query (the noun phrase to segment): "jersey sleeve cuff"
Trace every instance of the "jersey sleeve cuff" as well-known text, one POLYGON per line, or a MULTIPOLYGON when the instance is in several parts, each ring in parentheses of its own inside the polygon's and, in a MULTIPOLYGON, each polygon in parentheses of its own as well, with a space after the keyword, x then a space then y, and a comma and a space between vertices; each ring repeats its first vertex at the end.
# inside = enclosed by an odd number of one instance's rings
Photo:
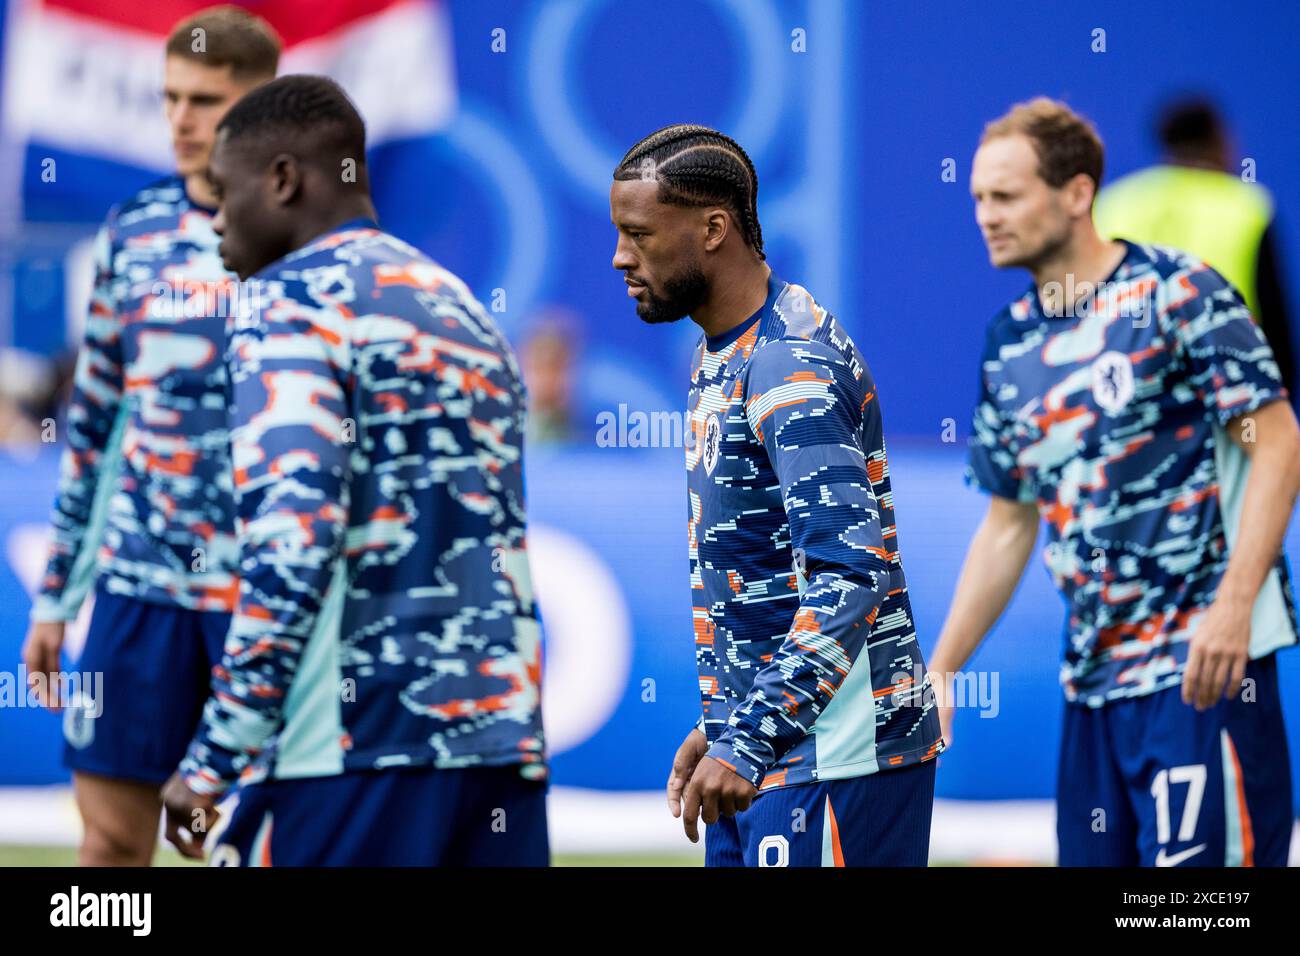
POLYGON ((1225 390, 1221 390, 1216 396, 1215 416, 1220 426, 1226 427, 1228 423, 1234 419, 1258 410, 1277 401, 1289 401, 1288 391, 1283 386, 1267 387, 1256 385, 1251 388, 1247 397, 1225 405, 1222 400, 1225 390))
POLYGON ((218 797, 225 793, 237 780, 238 774, 235 768, 235 754, 196 739, 191 745, 178 769, 183 781, 190 790, 197 794, 218 797))
POLYGON ((964 483, 973 490, 986 495, 1003 498, 1021 503, 1031 504, 1035 502, 1034 494, 1024 483, 1010 484, 1003 484, 990 481, 979 475, 972 467, 967 466, 963 473, 964 483))
POLYGON ((757 789, 766 773, 766 766, 752 761, 739 753, 729 744, 720 740, 712 745, 707 752, 706 756, 714 759, 746 780, 757 789))
POLYGON ((34 600, 30 615, 30 620, 37 623, 56 622, 69 622, 76 619, 80 608, 72 609, 66 607, 63 601, 47 594, 39 594, 34 600))

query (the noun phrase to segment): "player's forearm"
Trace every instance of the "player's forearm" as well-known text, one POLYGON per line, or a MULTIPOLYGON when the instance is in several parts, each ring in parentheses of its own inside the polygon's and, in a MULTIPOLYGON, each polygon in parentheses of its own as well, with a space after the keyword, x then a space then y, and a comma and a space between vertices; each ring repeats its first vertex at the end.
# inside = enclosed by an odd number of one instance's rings
POLYGON ((106 228, 96 236, 96 275, 74 373, 72 390, 65 415, 64 438, 65 447, 56 507, 71 518, 73 527, 88 516, 99 465, 114 435, 114 429, 123 401, 126 377, 122 352, 123 318, 118 314, 113 288, 116 281, 111 269, 111 242, 106 228))
MULTIPOLYGON (((307 591, 302 597, 274 602, 291 606, 279 616, 255 601, 242 598, 235 612, 221 665, 214 669, 211 694, 198 729, 180 769, 189 787, 197 793, 219 794, 255 761, 284 723, 284 705, 312 632, 332 573, 320 575, 320 583, 304 580, 307 591)), ((263 580, 254 582, 242 595, 265 593, 259 587, 277 575, 272 563, 259 566, 263 580)))
MULTIPOLYGON (((91 372, 79 370, 79 386, 75 389, 68 411, 59 481, 51 517, 51 543, 46 568, 32 612, 33 620, 69 620, 75 618, 87 588, 85 581, 72 581, 74 570, 84 568, 83 553, 98 546, 100 537, 88 534, 96 512, 96 507, 113 489, 100 487, 106 475, 105 463, 114 460, 124 425, 120 386, 114 388, 100 381, 94 391, 86 378, 91 372)), ((91 362, 83 362, 81 368, 85 369, 91 362)))
POLYGON ((991 509, 971 540, 937 646, 930 656, 929 669, 935 674, 952 674, 963 667, 1006 608, 1022 576, 1037 537, 1037 524, 1024 520, 1009 521, 999 520, 991 509))
POLYGON ((870 567, 845 573, 845 569, 826 569, 815 575, 804 593, 789 632, 781 647, 756 675, 748 695, 730 714, 726 729, 710 749, 709 756, 722 760, 757 787, 765 774, 812 729, 819 715, 828 707, 853 666, 866 666, 865 647, 872 623, 888 589, 889 567, 881 555, 872 555, 870 567))
POLYGON ((254 762, 283 724, 285 702, 307 645, 315 633, 322 606, 337 580, 347 528, 347 510, 340 502, 346 496, 338 473, 327 466, 331 458, 322 446, 320 457, 327 468, 313 476, 305 467, 290 472, 277 482, 261 468, 244 473, 239 482, 239 506, 248 516, 240 526, 242 581, 220 667, 214 669, 211 695, 181 771, 189 787, 198 793, 219 794, 254 762))
POLYGON ((1251 463, 1245 489, 1237 535, 1227 567, 1217 592, 1218 599, 1240 604, 1247 609, 1253 604, 1280 551, 1300 487, 1300 436, 1289 408, 1279 401, 1277 420, 1267 434, 1260 434, 1250 453, 1251 463))

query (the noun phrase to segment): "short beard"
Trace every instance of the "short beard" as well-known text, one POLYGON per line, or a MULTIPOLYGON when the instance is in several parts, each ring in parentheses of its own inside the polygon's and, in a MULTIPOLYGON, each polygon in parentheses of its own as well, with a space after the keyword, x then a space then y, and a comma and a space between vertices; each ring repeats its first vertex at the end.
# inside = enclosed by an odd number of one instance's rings
POLYGON ((1003 263, 1000 268, 1023 268, 1031 272, 1036 272, 1042 264, 1058 258, 1063 250, 1068 246, 1072 238, 1070 226, 1067 222, 1058 235, 1048 237, 1038 249, 1015 260, 1003 263))
POLYGON ((709 283, 697 263, 664 282, 664 298, 657 297, 647 286, 645 302, 639 302, 636 307, 637 316, 646 324, 658 324, 675 322, 689 315, 705 302, 709 293, 709 283))

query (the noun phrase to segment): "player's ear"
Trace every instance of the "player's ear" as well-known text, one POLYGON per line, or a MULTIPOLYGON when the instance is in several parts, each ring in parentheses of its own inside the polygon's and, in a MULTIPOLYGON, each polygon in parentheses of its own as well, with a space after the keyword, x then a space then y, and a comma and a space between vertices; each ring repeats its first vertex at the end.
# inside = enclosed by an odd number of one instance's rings
POLYGON ((1065 184, 1065 191, 1069 208, 1072 214, 1077 215, 1088 214, 1092 207, 1092 203, 1096 190, 1092 179, 1086 173, 1078 173, 1065 184))
POLYGON ((280 153, 273 158, 270 163, 272 199, 281 205, 286 205, 294 199, 301 187, 302 171, 296 157, 288 153, 280 153))
POLYGON ((726 237, 731 225, 730 218, 727 212, 720 208, 714 208, 707 211, 706 220, 705 251, 712 252, 719 248, 726 237))

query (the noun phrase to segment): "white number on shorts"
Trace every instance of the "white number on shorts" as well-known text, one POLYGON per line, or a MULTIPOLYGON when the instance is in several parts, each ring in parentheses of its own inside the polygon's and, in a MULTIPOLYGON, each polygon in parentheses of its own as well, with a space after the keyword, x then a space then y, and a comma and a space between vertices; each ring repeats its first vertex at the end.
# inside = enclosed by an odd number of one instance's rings
POLYGON ((758 867, 787 867, 789 863, 788 840, 782 835, 771 835, 763 838, 759 845, 758 852, 758 867), (769 862, 769 849, 774 847, 777 851, 775 862, 769 862))
POLYGON ((1150 791, 1156 802, 1157 834, 1158 843, 1165 846, 1170 840, 1169 796, 1169 784, 1190 784, 1182 815, 1178 835, 1179 842, 1190 841, 1194 836, 1207 777, 1207 769, 1204 764, 1175 767, 1159 771, 1155 777, 1150 791))
POLYGON ((236 847, 227 843, 219 843, 213 850, 210 857, 209 866, 214 867, 239 867, 241 860, 240 853, 236 847))

